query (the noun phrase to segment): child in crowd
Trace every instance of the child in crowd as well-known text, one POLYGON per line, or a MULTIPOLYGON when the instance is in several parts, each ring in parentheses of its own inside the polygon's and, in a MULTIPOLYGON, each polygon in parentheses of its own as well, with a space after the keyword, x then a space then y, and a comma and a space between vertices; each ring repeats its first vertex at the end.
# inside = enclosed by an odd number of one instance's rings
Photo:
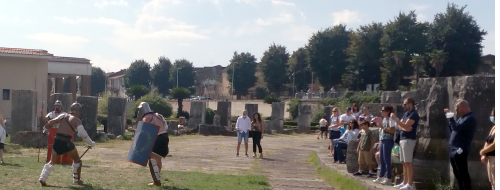
POLYGON ((371 139, 372 133, 370 129, 369 131, 369 122, 367 121, 362 121, 360 124, 361 129, 360 133, 361 135, 360 140, 358 144, 357 150, 358 154, 358 159, 359 167, 358 172, 354 173, 355 177, 361 175, 365 165, 364 166, 365 162, 368 165, 369 171, 368 177, 372 177, 376 174, 374 173, 373 172, 373 168, 372 157, 373 149, 372 149, 374 142, 372 142, 372 137, 371 139))

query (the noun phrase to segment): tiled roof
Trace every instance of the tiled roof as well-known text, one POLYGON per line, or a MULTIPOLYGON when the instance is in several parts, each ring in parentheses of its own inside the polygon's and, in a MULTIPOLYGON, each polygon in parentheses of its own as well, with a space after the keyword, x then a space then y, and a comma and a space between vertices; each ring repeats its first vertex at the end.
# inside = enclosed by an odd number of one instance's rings
POLYGON ((47 56, 52 56, 54 55, 47 52, 49 51, 38 49, 28 49, 16 48, 12 48, 0 47, 0 53, 12 54, 29 55, 47 56))
POLYGON ((108 77, 108 79, 118 78, 119 76, 123 76, 125 73, 126 69, 123 69, 119 71, 114 73, 110 73, 107 77, 108 77))
POLYGON ((55 56, 52 58, 57 59, 65 59, 69 60, 82 61, 90 61, 90 60, 83 58, 69 57, 55 56))

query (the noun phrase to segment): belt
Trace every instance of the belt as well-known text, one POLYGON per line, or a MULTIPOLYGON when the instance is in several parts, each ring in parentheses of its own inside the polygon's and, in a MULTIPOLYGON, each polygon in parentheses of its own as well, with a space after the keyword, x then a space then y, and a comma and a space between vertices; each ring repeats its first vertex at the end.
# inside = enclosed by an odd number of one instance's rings
POLYGON ((72 137, 68 135, 64 134, 57 133, 54 139, 65 141, 71 141, 71 139, 72 137))
POLYGON ((157 134, 159 135, 167 133, 167 131, 164 131, 159 133, 157 134))

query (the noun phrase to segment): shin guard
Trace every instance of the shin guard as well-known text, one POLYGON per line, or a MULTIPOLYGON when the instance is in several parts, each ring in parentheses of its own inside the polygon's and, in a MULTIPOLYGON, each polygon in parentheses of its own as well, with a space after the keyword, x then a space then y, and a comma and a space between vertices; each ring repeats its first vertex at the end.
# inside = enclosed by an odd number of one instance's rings
POLYGON ((156 185, 161 185, 161 181, 160 172, 159 168, 155 159, 151 158, 149 161, 149 166, 152 177, 155 184, 156 185))
POLYGON ((80 163, 73 163, 72 168, 73 166, 73 181, 74 183, 78 183, 80 181, 81 173, 82 161, 78 162, 80 163))
POLYGON ((47 164, 44 165, 42 172, 40 176, 39 181, 45 183, 48 178, 48 177, 50 173, 53 168, 53 165, 51 165, 47 163, 47 164))

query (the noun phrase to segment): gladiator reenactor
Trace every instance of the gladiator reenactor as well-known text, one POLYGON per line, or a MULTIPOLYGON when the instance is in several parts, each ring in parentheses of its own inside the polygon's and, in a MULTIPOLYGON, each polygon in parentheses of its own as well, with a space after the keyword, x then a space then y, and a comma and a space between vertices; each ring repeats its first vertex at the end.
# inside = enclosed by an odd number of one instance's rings
MULTIPOLYGON (((60 100, 56 100, 54 104, 54 110, 50 112, 44 117, 42 117, 42 120, 46 122, 47 121, 51 120, 55 118, 62 113, 63 113, 67 114, 64 112, 62 112, 62 102, 60 100)), ((52 127, 57 128, 59 127, 59 124, 56 124, 52 127)), ((41 111, 41 115, 43 115, 43 108, 41 111)))
POLYGON ((148 163, 153 180, 152 182, 147 185, 152 185, 161 186, 161 180, 160 173, 162 166, 162 158, 166 157, 169 152, 168 143, 169 143, 169 139, 167 131, 168 127, 167 123, 162 115, 152 111, 150 108, 149 104, 145 102, 141 102, 137 107, 138 111, 137 117, 137 121, 143 121, 141 122, 152 124, 160 127, 155 141, 153 147, 152 151, 148 157, 149 161, 148 163))
POLYGON ((79 118, 80 112, 82 105, 76 102, 71 105, 69 114, 65 113, 61 113, 55 118, 49 121, 44 127, 43 132, 47 133, 50 128, 59 123, 59 128, 56 135, 54 139, 54 143, 52 147, 52 156, 50 162, 44 165, 43 169, 40 176, 39 181, 42 186, 47 186, 46 181, 49 175, 53 168, 53 164, 54 164, 57 157, 65 153, 70 156, 73 161, 72 167, 73 171, 73 183, 80 185, 84 183, 80 178, 82 163, 80 159, 79 155, 75 146, 71 141, 72 135, 76 132, 79 137, 91 147, 95 146, 95 142, 91 140, 84 128, 80 119, 79 118))

